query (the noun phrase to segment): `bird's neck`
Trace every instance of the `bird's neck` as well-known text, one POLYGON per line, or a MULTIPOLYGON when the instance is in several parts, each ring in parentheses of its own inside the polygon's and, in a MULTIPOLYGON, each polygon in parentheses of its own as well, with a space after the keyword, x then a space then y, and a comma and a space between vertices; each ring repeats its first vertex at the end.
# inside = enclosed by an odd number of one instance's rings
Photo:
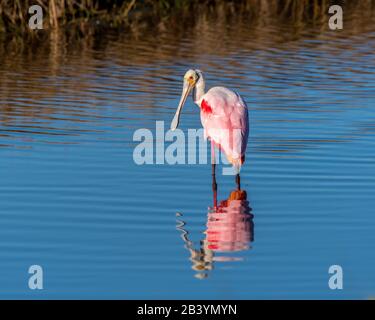
POLYGON ((203 96, 205 93, 205 82, 202 76, 201 76, 196 84, 196 85, 193 90, 193 98, 195 103, 199 105, 203 96))

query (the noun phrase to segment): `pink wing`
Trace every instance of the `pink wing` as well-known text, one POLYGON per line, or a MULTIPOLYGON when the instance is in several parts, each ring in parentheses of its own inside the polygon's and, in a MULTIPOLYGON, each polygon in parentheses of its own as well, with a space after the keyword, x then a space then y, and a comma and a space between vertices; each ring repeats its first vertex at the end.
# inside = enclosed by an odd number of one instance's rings
POLYGON ((226 155, 229 161, 234 165, 239 165, 243 164, 247 144, 249 131, 248 110, 246 104, 240 95, 224 87, 214 87, 207 92, 202 98, 201 107, 201 121, 205 131, 205 137, 208 137, 218 145, 226 155))

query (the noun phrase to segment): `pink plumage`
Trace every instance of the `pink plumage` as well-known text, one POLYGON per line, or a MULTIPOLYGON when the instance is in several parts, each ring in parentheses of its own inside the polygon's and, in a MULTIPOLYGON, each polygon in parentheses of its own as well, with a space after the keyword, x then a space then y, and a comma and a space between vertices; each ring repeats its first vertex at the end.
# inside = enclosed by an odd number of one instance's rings
POLYGON ((204 128, 205 137, 207 137, 223 151, 227 157, 229 162, 236 166, 241 166, 244 162, 249 132, 248 111, 246 104, 240 95, 224 87, 213 87, 201 97, 200 105, 201 111, 200 115, 202 124, 204 128))

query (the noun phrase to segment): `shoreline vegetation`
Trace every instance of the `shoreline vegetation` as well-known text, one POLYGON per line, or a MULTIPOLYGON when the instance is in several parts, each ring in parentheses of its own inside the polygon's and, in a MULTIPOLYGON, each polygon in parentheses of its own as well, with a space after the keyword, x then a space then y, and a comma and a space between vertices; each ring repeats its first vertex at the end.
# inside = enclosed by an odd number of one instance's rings
POLYGON ((88 29, 109 29, 128 28, 128 29, 160 26, 168 27, 180 23, 194 21, 196 14, 202 14, 214 16, 224 19, 231 17, 245 16, 253 21, 277 19, 276 20, 287 20, 297 25, 306 22, 318 23, 326 20, 328 7, 334 4, 342 5, 345 10, 358 10, 358 12, 372 12, 375 6, 374 0, 276 0, 150 0, 81 0, 2 0, 0 4, 0 34, 24 36, 64 28, 78 29, 84 32, 88 29), (36 32, 28 27, 28 21, 31 16, 28 12, 29 6, 39 4, 43 10, 43 29, 36 32))
MULTIPOLYGON (((344 13, 344 32, 335 31, 337 36, 345 37, 373 30, 375 18, 375 0, 201 0, 106 0, 1 0, 0 5, 0 60, 7 61, 6 57, 14 57, 21 54, 34 56, 43 51, 48 52, 56 57, 76 48, 94 48, 124 37, 137 43, 149 37, 158 38, 160 43, 176 43, 181 39, 189 37, 200 47, 205 39, 209 42, 216 33, 222 37, 237 37, 245 35, 251 38, 242 44, 247 47, 262 42, 278 42, 278 37, 296 39, 308 32, 323 36, 327 35, 329 14, 328 13, 329 5, 338 4, 342 5, 344 13), (31 4, 40 4, 43 9, 43 30, 33 30, 28 27, 29 17, 28 9, 31 4), (50 15, 54 12, 55 16, 50 15)), ((220 46, 205 47, 201 49, 221 52, 220 46)))

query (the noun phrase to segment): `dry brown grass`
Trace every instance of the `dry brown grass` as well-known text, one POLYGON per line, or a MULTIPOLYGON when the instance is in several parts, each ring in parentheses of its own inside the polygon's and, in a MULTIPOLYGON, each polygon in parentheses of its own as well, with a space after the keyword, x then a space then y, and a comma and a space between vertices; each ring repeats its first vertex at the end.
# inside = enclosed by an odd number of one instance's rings
POLYGON ((0 32, 20 33, 29 31, 27 24, 29 18, 28 9, 32 4, 39 4, 43 9, 45 15, 44 28, 49 29, 74 24, 90 23, 100 21, 100 23, 112 27, 128 25, 135 21, 145 23, 153 24, 166 18, 176 12, 188 14, 190 16, 197 10, 213 13, 235 15, 247 15, 253 19, 281 18, 289 19, 297 24, 306 20, 317 20, 326 15, 328 6, 332 4, 341 4, 345 6, 355 6, 360 7, 364 10, 371 10, 374 6, 374 0, 353 0, 349 1, 341 0, 240 0, 233 1, 225 0, 126 0, 48 0, 1 0, 0 5, 0 32))

